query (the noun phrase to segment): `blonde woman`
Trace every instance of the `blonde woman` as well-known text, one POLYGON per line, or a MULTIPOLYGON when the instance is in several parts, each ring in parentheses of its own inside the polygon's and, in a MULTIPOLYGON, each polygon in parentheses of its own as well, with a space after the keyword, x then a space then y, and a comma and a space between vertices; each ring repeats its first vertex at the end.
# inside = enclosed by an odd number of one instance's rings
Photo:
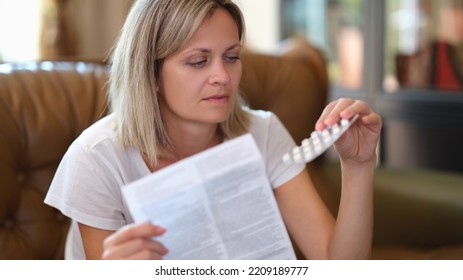
POLYGON ((169 250, 154 237, 164 234, 166 230, 161 225, 135 224, 122 201, 121 188, 125 185, 171 164, 221 143, 226 140, 248 132, 253 136, 266 162, 267 174, 286 226, 306 257, 311 259, 350 258, 368 259, 372 240, 372 182, 376 159, 375 150, 381 127, 381 118, 363 102, 347 99, 339 100, 329 104, 318 121, 316 129, 321 129, 340 120, 360 113, 360 118, 335 145, 342 163, 343 193, 337 222, 330 214, 317 193, 303 164, 286 166, 281 163, 281 155, 295 145, 289 134, 273 113, 243 109, 238 90, 242 70, 240 59, 244 29, 244 23, 238 7, 229 0, 138 0, 129 14, 113 56, 110 84, 110 97, 112 113, 87 129, 71 146, 61 162, 46 198, 47 203, 59 209, 73 220, 66 245, 66 259, 161 259, 169 250))

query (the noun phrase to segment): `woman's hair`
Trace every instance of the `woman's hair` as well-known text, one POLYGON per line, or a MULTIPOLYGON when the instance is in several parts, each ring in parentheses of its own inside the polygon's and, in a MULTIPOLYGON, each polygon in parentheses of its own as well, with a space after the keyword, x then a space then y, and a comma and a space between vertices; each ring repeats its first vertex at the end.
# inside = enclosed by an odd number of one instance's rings
MULTIPOLYGON (((110 91, 109 95, 111 108, 115 115, 115 128, 120 136, 122 143, 125 147, 132 146, 136 148, 153 163, 157 162, 158 157, 169 151, 171 142, 166 132, 160 110, 160 99, 158 89, 158 84, 163 62, 166 58, 182 49, 189 41, 201 23, 218 8, 223 8, 230 14, 236 23, 239 33, 239 39, 243 40, 245 26, 242 14, 238 7, 229 0, 137 0, 132 8, 127 18, 112 57, 112 67, 109 81, 110 91)), ((230 117, 218 126, 226 139, 245 133, 248 129, 249 117, 241 106, 241 98, 238 98, 230 117)))

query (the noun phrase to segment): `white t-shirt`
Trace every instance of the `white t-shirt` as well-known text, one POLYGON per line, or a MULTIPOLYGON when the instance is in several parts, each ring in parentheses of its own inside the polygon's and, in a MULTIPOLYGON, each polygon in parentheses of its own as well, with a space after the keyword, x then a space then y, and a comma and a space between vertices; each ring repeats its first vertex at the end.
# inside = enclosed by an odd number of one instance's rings
MULTIPOLYGON (((78 222, 97 228, 108 230, 116 230, 129 223, 134 222, 122 197, 121 188, 129 183, 151 173, 138 150, 131 148, 123 149, 117 134, 113 129, 113 114, 103 118, 84 131, 71 145, 61 161, 44 202, 58 209, 72 220, 66 244, 65 259, 86 259, 77 223, 78 222)), ((293 148, 295 144, 288 132, 277 117, 272 112, 249 110, 251 117, 250 131, 260 151, 265 162, 266 170, 272 188, 276 188, 294 177, 304 169, 305 164, 286 165, 281 162, 282 155, 293 148)))

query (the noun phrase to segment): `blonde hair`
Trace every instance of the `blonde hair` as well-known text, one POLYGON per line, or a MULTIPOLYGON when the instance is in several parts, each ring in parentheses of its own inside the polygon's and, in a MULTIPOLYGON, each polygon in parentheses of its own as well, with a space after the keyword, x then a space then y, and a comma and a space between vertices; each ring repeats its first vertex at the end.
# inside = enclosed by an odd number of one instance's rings
MULTIPOLYGON (((223 8, 230 14, 236 23, 239 33, 239 39, 243 41, 244 31, 244 21, 240 9, 230 0, 137 0, 132 8, 127 18, 112 57, 112 67, 109 80, 110 90, 109 96, 111 108, 115 115, 115 124, 122 143, 125 147, 132 146, 148 157, 151 162, 155 164, 159 156, 163 155, 172 148, 160 112, 160 101, 157 90, 157 85, 164 59, 182 49, 189 41, 201 23, 218 8, 223 8)), ((249 116, 241 107, 241 98, 238 98, 233 110, 228 119, 219 125, 220 132, 227 138, 232 138, 247 132, 249 123, 249 116)))

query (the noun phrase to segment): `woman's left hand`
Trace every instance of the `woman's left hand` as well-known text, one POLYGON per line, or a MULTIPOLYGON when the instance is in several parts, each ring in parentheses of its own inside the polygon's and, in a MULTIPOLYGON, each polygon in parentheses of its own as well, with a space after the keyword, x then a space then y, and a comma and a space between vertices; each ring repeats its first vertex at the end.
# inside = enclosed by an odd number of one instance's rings
POLYGON ((355 122, 335 143, 335 147, 342 161, 347 163, 358 164, 370 163, 376 160, 376 149, 380 134, 382 125, 382 119, 376 112, 372 111, 366 102, 357 100, 343 98, 332 102, 327 105, 316 124, 316 130, 322 130, 329 126, 333 125, 343 119, 349 119, 359 113, 359 117, 355 122))

